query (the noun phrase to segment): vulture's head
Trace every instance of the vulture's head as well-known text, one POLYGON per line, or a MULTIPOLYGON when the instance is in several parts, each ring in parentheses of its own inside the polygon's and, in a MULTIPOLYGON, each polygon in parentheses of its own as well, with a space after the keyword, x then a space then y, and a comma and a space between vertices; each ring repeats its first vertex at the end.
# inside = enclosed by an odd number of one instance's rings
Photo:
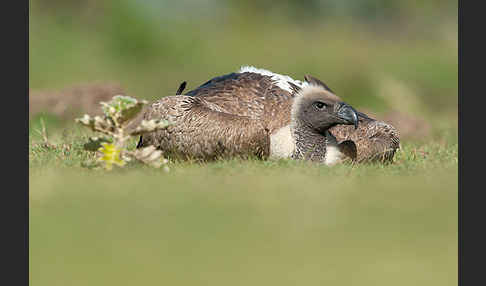
POLYGON ((358 112, 351 106, 344 102, 338 97, 320 85, 316 85, 310 84, 299 91, 295 98, 292 108, 292 119, 296 125, 312 129, 314 131, 323 134, 323 132, 333 126, 338 124, 353 125, 357 128, 358 124, 358 112))

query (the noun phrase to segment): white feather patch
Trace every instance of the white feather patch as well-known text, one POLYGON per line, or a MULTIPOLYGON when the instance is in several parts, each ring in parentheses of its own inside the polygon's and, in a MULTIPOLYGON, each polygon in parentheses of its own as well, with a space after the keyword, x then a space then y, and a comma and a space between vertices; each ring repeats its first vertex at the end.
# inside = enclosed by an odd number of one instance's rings
POLYGON ((293 79, 290 76, 278 74, 265 69, 258 68, 251 66, 242 66, 238 71, 238 73, 248 72, 255 73, 263 75, 272 77, 272 80, 274 80, 276 85, 281 88, 291 93, 293 91, 290 84, 287 82, 290 82, 302 88, 307 86, 309 85, 307 82, 293 79))
POLYGON ((345 157, 345 153, 344 155, 339 149, 337 140, 330 132, 326 131, 326 142, 327 140, 326 152, 324 162, 326 165, 331 166, 341 162, 345 157))
POLYGON ((336 164, 340 162, 345 157, 343 153, 339 150, 338 146, 334 145, 328 145, 326 148, 325 162, 324 163, 329 166, 335 165, 336 164))
POLYGON ((278 130, 270 136, 270 159, 289 158, 291 155, 295 148, 295 141, 291 133, 290 125, 288 125, 283 127, 278 130))

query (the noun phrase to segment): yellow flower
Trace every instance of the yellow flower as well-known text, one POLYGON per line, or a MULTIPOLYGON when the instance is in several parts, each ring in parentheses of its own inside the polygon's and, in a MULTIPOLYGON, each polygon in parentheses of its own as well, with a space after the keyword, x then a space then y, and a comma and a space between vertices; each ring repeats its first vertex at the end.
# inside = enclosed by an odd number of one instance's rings
POLYGON ((104 155, 98 160, 104 161, 105 163, 105 167, 108 171, 112 169, 112 165, 115 164, 121 167, 125 165, 126 163, 120 157, 120 150, 117 149, 114 144, 106 143, 101 143, 102 147, 98 149, 104 155))

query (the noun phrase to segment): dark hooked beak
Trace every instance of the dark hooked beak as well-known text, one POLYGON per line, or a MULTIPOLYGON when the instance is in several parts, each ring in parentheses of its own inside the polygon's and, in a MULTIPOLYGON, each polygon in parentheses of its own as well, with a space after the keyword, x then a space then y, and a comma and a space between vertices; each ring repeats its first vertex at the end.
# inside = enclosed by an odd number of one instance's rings
POLYGON ((346 123, 354 125, 355 129, 359 128, 358 127, 358 113, 354 108, 347 104, 343 102, 342 102, 338 104, 337 116, 341 119, 345 121, 346 123))

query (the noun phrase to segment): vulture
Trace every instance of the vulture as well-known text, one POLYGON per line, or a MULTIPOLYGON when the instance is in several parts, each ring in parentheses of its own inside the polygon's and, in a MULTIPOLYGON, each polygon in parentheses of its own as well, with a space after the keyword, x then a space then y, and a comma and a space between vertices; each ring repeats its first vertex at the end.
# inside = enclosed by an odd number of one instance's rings
POLYGON ((235 72, 213 78, 195 89, 183 94, 187 82, 182 83, 175 96, 165 97, 151 105, 144 115, 144 119, 167 119, 175 124, 164 130, 142 136, 137 147, 153 145, 164 151, 165 155, 187 158, 196 158, 205 160, 231 156, 256 156, 260 158, 283 158, 306 159, 332 165, 347 158, 358 162, 375 161, 390 162, 399 146, 399 135, 397 130, 389 124, 373 119, 342 102, 327 85, 318 79, 307 74, 302 81, 266 70, 245 65, 235 72))
POLYGON ((268 124, 257 118, 232 114, 219 106, 199 97, 183 95, 178 95, 165 97, 154 103, 150 107, 144 114, 144 119, 163 119, 175 123, 166 129, 157 131, 142 136, 140 146, 154 145, 163 151, 166 156, 185 159, 210 160, 219 158, 238 157, 248 158, 252 156, 264 159, 269 158, 284 158, 303 159, 333 165, 349 158, 353 160, 356 156, 356 149, 353 143, 348 141, 339 144, 334 136, 328 132, 329 128, 338 124, 353 125, 356 129, 358 125, 358 113, 353 107, 343 101, 338 97, 320 86, 310 85, 301 89, 296 95, 291 107, 291 122, 288 127, 276 129, 268 124))

